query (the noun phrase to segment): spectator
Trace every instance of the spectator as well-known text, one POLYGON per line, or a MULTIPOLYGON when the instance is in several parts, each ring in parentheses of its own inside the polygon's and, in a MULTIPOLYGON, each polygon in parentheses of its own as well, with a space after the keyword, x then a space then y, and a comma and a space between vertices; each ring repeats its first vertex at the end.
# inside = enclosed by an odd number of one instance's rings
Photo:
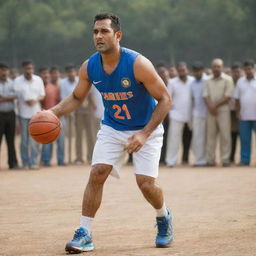
MULTIPOLYGON (((230 101, 231 119, 231 147, 230 162, 233 163, 234 163, 235 159, 236 148, 238 133, 238 120, 236 114, 236 108, 235 99, 233 98, 232 97, 230 101)), ((237 83, 237 82, 242 75, 241 63, 237 62, 233 64, 231 68, 232 72, 232 76, 235 87, 237 83)))
MULTIPOLYGON (((74 90, 78 83, 78 79, 76 70, 74 65, 70 64, 65 67, 66 77, 60 81, 60 96, 61 100, 62 100, 72 94, 73 90, 74 90)), ((65 124, 64 131, 68 136, 68 163, 71 163, 71 154, 72 146, 71 148, 72 140, 72 126, 74 115, 73 113, 69 114, 70 115, 65 116, 65 124)))
POLYGON ((251 150, 252 131, 256 132, 256 80, 254 68, 255 65, 253 60, 248 60, 244 62, 244 67, 245 77, 243 77, 238 80, 234 95, 237 105, 237 114, 239 121, 239 127, 241 143, 241 160, 240 165, 245 166, 250 164, 251 150))
POLYGON ((177 66, 178 76, 169 80, 167 87, 168 87, 169 92, 173 99, 173 106, 169 113, 169 128, 168 132, 167 145, 166 162, 168 167, 173 167, 176 163, 178 156, 179 145, 181 140, 183 130, 185 125, 191 121, 191 83, 194 79, 190 76, 188 76, 188 71, 187 66, 185 62, 180 62, 177 66))
POLYGON ((8 151, 8 161, 9 169, 19 169, 17 160, 16 156, 15 143, 15 126, 16 120, 14 108, 14 101, 16 97, 12 80, 8 78, 9 74, 9 68, 6 64, 0 63, 0 121, 0 147, 1 145, 3 135, 5 135, 8 151))
MULTIPOLYGON (((77 86, 78 82, 77 72, 74 65, 67 65, 65 69, 66 74, 66 78, 62 79, 60 82, 60 92, 61 100, 67 97, 72 94, 73 91, 76 86, 77 86)), ((52 80, 53 82, 53 77, 52 80)))
POLYGON ((50 68, 50 80, 51 84, 58 86, 59 86, 61 78, 61 74, 59 68, 56 66, 54 66, 50 68))
POLYGON ((205 71, 205 73, 208 77, 212 75, 212 70, 210 68, 206 68, 205 71))
MULTIPOLYGON (((163 140, 163 144, 161 152, 160 163, 165 163, 166 155, 167 138, 169 123, 169 118, 170 117, 166 116, 163 122, 164 131, 163 140)), ((168 82, 170 78, 168 70, 165 65, 166 64, 158 64, 156 67, 157 72, 164 82, 167 87, 168 82)))
MULTIPOLYGON (((54 81, 54 79, 51 79, 50 73, 48 67, 44 67, 39 70, 39 71, 45 87, 45 97, 42 106, 45 110, 49 109, 56 105, 60 100, 60 91, 59 87, 55 84, 50 83, 51 80, 54 81)), ((64 163, 64 152, 65 144, 64 146, 65 138, 64 130, 62 129, 60 134, 56 141, 57 147, 57 164, 60 166, 66 165, 64 163)), ((45 166, 50 166, 51 159, 52 157, 53 143, 49 144, 44 144, 42 147, 42 164, 45 166)), ((61 118, 62 125, 65 120, 61 118)))
POLYGON ((92 156, 94 145, 96 141, 96 135, 99 127, 95 127, 94 108, 96 108, 96 106, 92 98, 91 93, 90 93, 83 103, 75 112, 75 120, 76 142, 76 158, 74 162, 74 163, 79 165, 84 163, 83 156, 83 131, 85 131, 86 142, 87 148, 87 159, 86 159, 88 163, 91 163, 92 156))
POLYGON ((206 165, 206 157, 205 153, 206 145, 206 128, 207 108, 204 101, 203 96, 203 89, 206 81, 208 77, 203 73, 204 67, 201 62, 195 62, 192 67, 195 79, 191 84, 192 100, 193 105, 192 110, 192 129, 193 133, 192 140, 192 149, 195 157, 195 161, 194 166, 202 166, 206 165))
POLYGON ((33 115, 42 109, 41 108, 40 101, 44 100, 45 92, 44 87, 42 79, 38 76, 33 74, 34 72, 34 66, 32 61, 23 61, 22 64, 23 71, 23 75, 16 78, 14 82, 14 87, 17 94, 18 100, 18 112, 20 124, 21 132, 21 147, 20 149, 22 162, 25 169, 31 168, 32 169, 38 169, 38 163, 39 145, 31 137, 28 132, 28 128, 29 122, 33 115))
POLYGON ((230 165, 229 157, 230 158, 231 143, 230 130, 231 132, 230 121, 230 110, 228 104, 233 92, 233 82, 231 77, 223 73, 223 61, 220 59, 214 59, 212 62, 212 68, 213 76, 208 79, 205 84, 203 94, 208 109, 207 124, 207 162, 208 166, 215 166, 215 154, 217 138, 218 132, 220 136, 220 146, 221 160, 224 167, 226 167, 230 165))
POLYGON ((170 66, 169 71, 169 76, 171 79, 176 77, 177 75, 177 70, 175 66, 170 66))
POLYGON ((224 67, 224 73, 229 76, 232 76, 232 71, 230 67, 224 67))
POLYGON ((10 78, 13 80, 15 80, 20 74, 18 70, 19 69, 13 68, 10 70, 10 78))

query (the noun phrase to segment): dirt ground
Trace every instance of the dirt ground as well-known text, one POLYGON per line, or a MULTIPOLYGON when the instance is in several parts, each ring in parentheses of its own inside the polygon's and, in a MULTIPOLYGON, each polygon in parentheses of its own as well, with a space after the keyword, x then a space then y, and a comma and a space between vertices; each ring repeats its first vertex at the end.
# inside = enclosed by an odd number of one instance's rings
MULTIPOLYGON (((194 256, 256 256, 256 167, 242 168, 237 167, 223 168, 202 168, 180 167, 169 169, 164 167, 160 168, 159 184, 163 187, 167 204, 171 207, 174 217, 175 241, 169 249, 154 249, 155 226, 155 212, 145 201, 136 186, 132 166, 125 166, 121 172, 121 179, 117 180, 111 177, 106 183, 103 201, 102 205, 93 224, 93 233, 96 251, 86 254, 99 256, 120 255, 134 255, 138 256, 155 255, 194 256)), ((66 167, 43 168, 38 171, 10 171, 5 169, 0 170, 0 255, 11 256, 22 255, 41 256, 65 255, 64 247, 66 242, 72 238, 74 230, 79 223, 81 203, 83 192, 89 173, 89 166, 70 166, 66 167)))

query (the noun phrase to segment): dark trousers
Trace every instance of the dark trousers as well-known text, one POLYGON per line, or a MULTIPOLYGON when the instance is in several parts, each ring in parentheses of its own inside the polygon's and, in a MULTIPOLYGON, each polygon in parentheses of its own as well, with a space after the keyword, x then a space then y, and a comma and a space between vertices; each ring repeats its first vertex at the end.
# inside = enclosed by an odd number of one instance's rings
POLYGON ((236 160, 234 159, 235 157, 237 142, 237 138, 239 134, 237 131, 232 131, 231 134, 231 143, 232 141, 231 147, 230 162, 234 162, 236 160))
POLYGON ((17 161, 15 147, 14 141, 15 139, 15 123, 16 125, 15 112, 13 111, 9 111, 11 112, 0 112, 0 146, 1 144, 3 135, 5 135, 6 140, 7 144, 8 152, 8 162, 9 168, 13 168, 13 167, 17 166, 17 161))
POLYGON ((187 123, 186 123, 184 127, 182 140, 183 146, 183 151, 182 162, 184 163, 188 163, 189 159, 189 151, 191 143, 192 136, 192 132, 187 123))
POLYGON ((166 154, 167 142, 168 129, 169 125, 169 116, 167 115, 163 122, 164 131, 163 140, 163 145, 161 151, 160 161, 161 163, 165 163, 166 154))

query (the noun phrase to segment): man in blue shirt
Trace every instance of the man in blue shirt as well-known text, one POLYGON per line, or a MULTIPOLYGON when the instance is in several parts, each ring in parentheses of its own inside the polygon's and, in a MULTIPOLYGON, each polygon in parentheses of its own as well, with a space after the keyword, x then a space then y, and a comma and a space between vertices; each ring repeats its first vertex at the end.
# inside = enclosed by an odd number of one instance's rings
POLYGON ((102 125, 94 150, 90 177, 84 195, 80 227, 75 233, 73 240, 66 245, 66 251, 74 253, 85 251, 90 251, 94 249, 91 233, 91 225, 94 217, 101 203, 103 188, 104 183, 110 174, 119 177, 119 171, 126 151, 133 154, 137 184, 148 202, 156 209, 158 232, 155 243, 157 247, 168 247, 173 240, 172 225, 172 214, 165 206, 162 190, 155 183, 158 172, 158 167, 162 143, 163 129, 161 123, 171 107, 171 101, 164 83, 157 74, 151 62, 140 54, 131 50, 119 46, 122 34, 118 17, 110 14, 100 14, 95 16, 94 22, 93 35, 94 42, 97 52, 84 62, 80 69, 78 85, 70 96, 50 110, 58 117, 70 113, 79 107, 88 94, 92 84, 98 89, 102 96, 105 109, 102 125))

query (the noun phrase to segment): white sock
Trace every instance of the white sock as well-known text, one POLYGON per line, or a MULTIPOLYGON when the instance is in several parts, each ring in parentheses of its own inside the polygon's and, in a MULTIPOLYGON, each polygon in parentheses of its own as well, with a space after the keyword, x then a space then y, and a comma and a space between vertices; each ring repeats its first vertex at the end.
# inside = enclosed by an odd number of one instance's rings
POLYGON ((91 228, 92 222, 94 218, 83 216, 81 216, 80 221, 80 227, 82 227, 86 229, 91 235, 91 228))
POLYGON ((162 208, 158 209, 154 209, 156 210, 157 217, 161 217, 169 215, 168 214, 168 212, 165 204, 164 202, 162 208))

